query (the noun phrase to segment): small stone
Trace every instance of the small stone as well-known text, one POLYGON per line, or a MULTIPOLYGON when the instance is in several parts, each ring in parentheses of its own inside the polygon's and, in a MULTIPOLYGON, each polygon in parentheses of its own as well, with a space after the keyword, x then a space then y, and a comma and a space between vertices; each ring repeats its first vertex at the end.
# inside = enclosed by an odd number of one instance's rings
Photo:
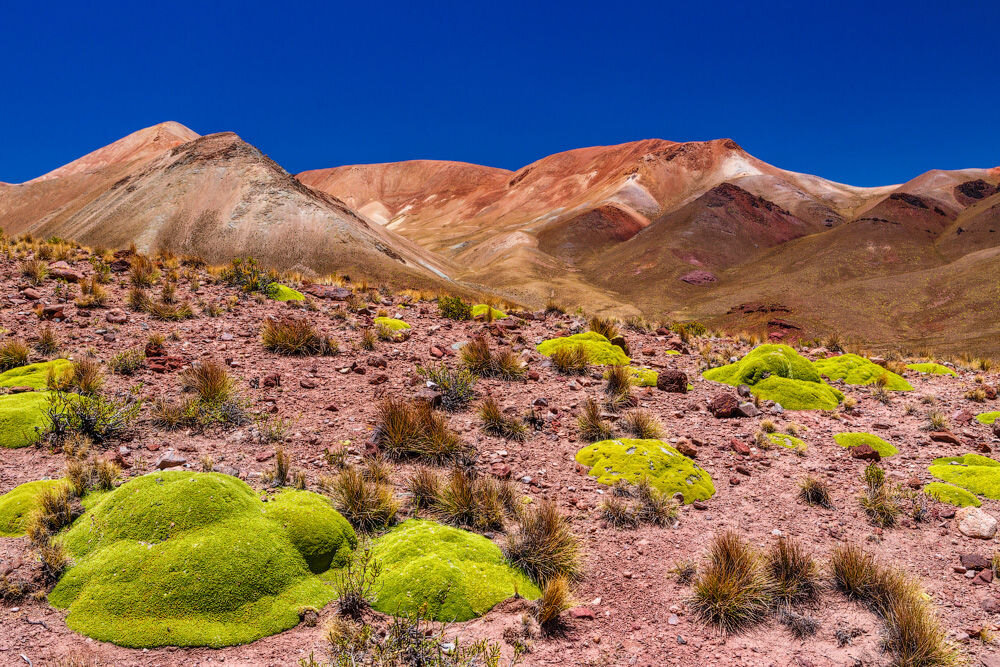
POLYGON ((163 470, 169 468, 183 466, 187 461, 187 459, 175 453, 173 449, 169 449, 159 457, 154 466, 157 470, 163 470))
POLYGON ((708 402, 707 406, 710 413, 717 418, 729 418, 735 416, 740 405, 738 399, 732 394, 728 392, 722 392, 717 394, 708 402))
POLYGON ((759 409, 752 403, 746 402, 739 404, 737 411, 737 415, 741 417, 750 418, 757 417, 760 413, 759 409))
POLYGON ((881 460, 880 454, 869 445, 864 444, 849 448, 850 457, 855 459, 867 461, 877 462, 881 460))
POLYGON ((946 431, 937 431, 929 433, 929 436, 932 441, 950 444, 959 445, 961 444, 961 440, 953 433, 946 431))
POLYGON ((991 564, 988 559, 980 554, 972 553, 960 554, 960 561, 963 567, 967 569, 979 570, 991 568, 991 564))
POLYGON ((996 535, 997 529, 997 520, 992 516, 979 508, 970 506, 959 509, 956 513, 955 518, 960 532, 965 536, 978 539, 991 539, 996 535))

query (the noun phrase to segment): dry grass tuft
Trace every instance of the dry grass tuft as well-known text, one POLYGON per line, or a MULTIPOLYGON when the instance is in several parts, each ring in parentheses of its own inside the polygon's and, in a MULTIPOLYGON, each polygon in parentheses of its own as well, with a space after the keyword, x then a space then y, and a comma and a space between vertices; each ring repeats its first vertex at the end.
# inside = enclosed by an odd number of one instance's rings
POLYGON ((320 488, 330 496, 336 509, 359 531, 370 532, 381 530, 390 526, 395 522, 399 505, 393 494, 391 486, 366 480, 362 471, 355 467, 348 467, 334 477, 323 477, 320 481, 320 488))
POLYGON ((268 317, 261 325, 261 340, 265 349, 280 354, 292 356, 326 356, 336 354, 339 348, 338 344, 330 338, 321 335, 307 318, 289 318, 277 319, 268 317))
POLYGON ((690 606, 705 620, 727 633, 738 632, 763 621, 767 616, 773 603, 772 592, 774 583, 755 551, 734 532, 728 531, 715 536, 711 546, 709 567, 694 581, 690 606))
POLYGON ((587 373, 590 360, 590 356, 589 352, 585 346, 580 344, 557 348, 552 354, 550 358, 553 365, 559 372, 568 375, 582 375, 587 373))
POLYGON ((556 577, 564 576, 572 580, 581 574, 581 565, 578 541, 570 530, 568 522, 559 512, 555 504, 549 500, 544 500, 535 508, 524 511, 518 518, 516 531, 508 535, 503 550, 506 557, 515 565, 523 569, 538 582, 544 583, 556 577))
POLYGON ((220 403, 231 397, 234 391, 234 383, 227 370, 225 365, 217 361, 209 360, 194 364, 179 375, 183 389, 194 391, 198 396, 200 400, 206 403, 220 403))
POLYGON ((613 430, 609 422, 603 419, 601 415, 601 406, 592 398, 588 398, 584 404, 581 413, 578 417, 577 421, 580 432, 580 437, 584 440, 592 443, 608 439, 613 436, 613 430))
POLYGON ((799 495, 807 504, 820 506, 831 510, 833 507, 829 486, 826 482, 813 476, 807 475, 799 482, 799 495))
POLYGON ((491 396, 486 396, 479 408, 479 416, 483 423, 483 430, 488 434, 515 441, 524 441, 527 437, 527 426, 518 418, 505 415, 497 401, 491 396))

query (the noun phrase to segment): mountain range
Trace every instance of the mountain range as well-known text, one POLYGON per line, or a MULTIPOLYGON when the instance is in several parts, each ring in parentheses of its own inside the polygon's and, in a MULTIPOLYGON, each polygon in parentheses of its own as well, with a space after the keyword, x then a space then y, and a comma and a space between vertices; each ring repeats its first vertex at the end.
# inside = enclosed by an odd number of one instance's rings
POLYGON ((335 272, 414 286, 484 291, 534 307, 551 300, 594 313, 700 320, 715 325, 765 330, 776 336, 837 332, 876 344, 1000 353, 1000 168, 928 171, 901 185, 855 187, 775 167, 752 156, 730 139, 684 143, 653 139, 612 146, 583 148, 548 156, 515 171, 458 162, 423 160, 315 169, 294 175, 231 132, 200 136, 179 123, 167 122, 139 131, 21 185, 0 183, 0 226, 9 233, 67 237, 95 246, 117 247, 133 242, 144 252, 162 247, 218 262, 249 253, 276 267, 310 273, 335 272))

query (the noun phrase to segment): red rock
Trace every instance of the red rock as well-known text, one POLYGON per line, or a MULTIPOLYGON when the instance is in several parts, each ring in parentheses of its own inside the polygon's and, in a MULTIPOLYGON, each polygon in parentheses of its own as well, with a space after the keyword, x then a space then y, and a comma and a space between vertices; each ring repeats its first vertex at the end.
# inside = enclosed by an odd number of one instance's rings
POLYGON ((351 296, 352 292, 349 288, 323 285, 309 285, 303 289, 308 293, 319 298, 330 299, 336 301, 346 301, 351 296))
POLYGON ((735 438, 730 440, 731 449, 738 454, 745 456, 749 456, 751 454, 751 450, 749 446, 745 443, 735 438))
POLYGON ((8 389, 8 393, 15 394, 31 392, 35 391, 34 387, 24 386, 15 386, 8 389))
POLYGON ((538 372, 533 370, 529 370, 527 374, 527 378, 532 381, 536 381, 540 380, 540 376, 538 372))
POLYGON ((174 450, 170 449, 160 456, 153 467, 159 470, 163 470, 169 468, 183 466, 187 461, 187 459, 174 452, 174 450))
POLYGON ((300 387, 304 389, 314 389, 318 386, 318 382, 314 379, 310 378, 305 378, 299 381, 300 387))
POLYGON ((281 375, 278 373, 273 373, 264 377, 262 381, 262 386, 266 388, 272 388, 281 386, 281 375))
POLYGON ((51 305, 47 305, 43 307, 40 316, 44 320, 61 320, 65 319, 64 311, 66 306, 61 304, 55 304, 51 305))
POLYGON ((997 390, 994 386, 990 385, 985 385, 983 388, 985 392, 986 398, 989 400, 995 400, 998 394, 997 390))
POLYGON ((682 275, 679 279, 684 282, 694 285, 706 285, 717 281, 716 276, 710 272, 702 270, 695 270, 682 275))
POLYGON ((73 269, 64 261, 58 261, 49 265, 48 274, 55 278, 65 280, 69 282, 79 282, 83 280, 84 276, 80 271, 73 269))
POLYGON ((980 554, 972 553, 960 554, 960 561, 963 567, 967 569, 978 570, 988 569, 991 568, 991 563, 986 557, 980 554))
POLYGON ((728 418, 732 417, 736 414, 739 407, 739 401, 736 396, 728 392, 722 392, 717 394, 708 402, 707 406, 710 413, 717 418, 728 418))
POLYGON ((740 479, 739 478, 735 476, 731 476, 729 480, 730 485, 737 486, 741 483, 740 479))
POLYGON ((866 444, 863 444, 849 449, 850 456, 855 459, 867 461, 877 462, 881 460, 880 454, 870 446, 866 444))
POLYGON ((121 309, 116 308, 108 311, 105 316, 106 321, 113 324, 122 324, 128 322, 129 316, 127 312, 121 309))
POLYGON ((584 620, 593 620, 595 617, 593 610, 585 606, 580 606, 569 609, 568 613, 572 618, 584 620))
POLYGON ((670 393, 687 393, 688 389, 688 376, 682 371, 672 369, 668 369, 658 373, 657 382, 657 389, 670 393))
POLYGON ((334 412, 339 412, 339 408, 336 405, 331 403, 324 408, 325 411, 334 412))
POLYGON ((736 472, 745 476, 751 476, 751 471, 746 466, 738 465, 734 468, 736 472))
POLYGON ((274 451, 264 451, 258 453, 255 457, 256 462, 262 462, 266 461, 270 459, 275 455, 274 451))
POLYGON ((945 443, 949 444, 960 445, 961 441, 955 434, 948 431, 937 431, 929 433, 929 436, 932 441, 945 443))
POLYGON ((41 294, 36 290, 32 288, 25 288, 21 293, 24 298, 30 300, 37 300, 41 298, 41 294))
POLYGON ((986 442, 980 442, 975 445, 976 450, 981 453, 992 453, 992 448, 986 442))
POLYGON ((389 380, 389 376, 383 373, 375 376, 370 379, 369 382, 370 385, 379 385, 387 383, 389 380))
POLYGON ((973 584, 980 585, 986 585, 990 584, 993 580, 993 573, 991 569, 984 569, 979 571, 979 572, 973 580, 973 584))
POLYGON ((687 441, 681 441, 674 446, 676 450, 683 455, 693 459, 697 458, 698 453, 698 449, 687 441))
POLYGON ((491 474, 500 479, 506 479, 510 478, 512 471, 509 465, 497 462, 499 463, 493 463, 490 470, 491 474))
POLYGON ((436 345, 432 345, 430 348, 430 353, 432 357, 440 359, 444 357, 445 355, 444 351, 436 345))

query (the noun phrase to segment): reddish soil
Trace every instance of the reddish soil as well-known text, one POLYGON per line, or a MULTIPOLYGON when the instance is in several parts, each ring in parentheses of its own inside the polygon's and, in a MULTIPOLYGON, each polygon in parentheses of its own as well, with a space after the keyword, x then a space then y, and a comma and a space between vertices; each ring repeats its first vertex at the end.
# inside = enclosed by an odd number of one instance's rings
MULTIPOLYGON (((377 397, 413 395, 416 366, 432 364, 431 346, 449 347, 483 332, 522 351, 540 380, 516 384, 484 379, 476 387, 524 413, 536 398, 545 397, 556 415, 522 445, 483 435, 473 410, 450 415, 451 425, 480 451, 479 467, 488 472, 494 462, 509 465, 521 491, 534 498, 552 498, 569 517, 582 545, 586 570, 573 593, 581 607, 562 636, 534 640, 523 665, 870 665, 890 662, 880 650, 881 624, 873 615, 830 588, 810 611, 822 624, 816 636, 800 641, 775 621, 736 636, 722 636, 688 611, 689 586, 678 584, 669 571, 680 560, 703 561, 708 542, 717 531, 733 527, 759 547, 767 547, 779 534, 797 537, 825 562, 830 549, 845 539, 857 541, 919 580, 929 593, 948 632, 974 664, 996 665, 995 648, 967 637, 970 631, 985 627, 997 630, 1000 584, 976 585, 954 569, 963 553, 992 556, 997 544, 963 537, 948 517, 952 508, 931 503, 931 519, 881 531, 868 523, 857 502, 862 466, 832 441, 832 434, 845 430, 870 431, 894 442, 901 454, 882 462, 892 480, 931 482, 926 466, 934 458, 998 445, 989 428, 976 422, 952 423, 961 445, 930 441, 921 396, 934 395, 934 408, 947 415, 1000 409, 998 401, 974 404, 962 397, 973 384, 973 373, 963 371, 960 378, 908 376, 916 391, 894 395, 891 405, 878 404, 865 388, 845 388, 859 400, 855 415, 800 412, 771 417, 781 428, 793 421, 803 426, 808 449, 803 457, 781 447, 742 456, 733 451, 733 438, 749 443, 762 418, 717 420, 705 410, 706 401, 723 388, 699 378, 699 354, 666 355, 666 338, 650 333, 625 332, 637 363, 687 372, 695 389, 686 395, 660 392, 654 388, 636 390, 640 406, 653 412, 666 426, 671 441, 687 437, 698 447, 697 462, 714 477, 717 492, 702 511, 686 505, 675 527, 616 530, 603 523, 597 508, 608 487, 596 483, 573 460, 579 446, 574 413, 585 398, 602 393, 600 374, 574 381, 558 374, 533 350, 536 342, 583 326, 575 317, 554 315, 538 320, 510 319, 511 328, 441 320, 433 303, 405 304, 396 296, 375 305, 410 322, 413 336, 401 343, 380 342, 374 352, 359 351, 360 329, 371 316, 330 317, 345 304, 317 298, 317 312, 304 311, 286 304, 245 299, 221 315, 168 324, 132 312, 126 325, 108 325, 103 308, 86 317, 69 305, 70 320, 52 324, 63 342, 63 352, 78 357, 89 349, 105 360, 124 349, 143 346, 150 333, 176 334, 166 351, 188 360, 226 359, 253 409, 292 421, 284 446, 313 489, 320 476, 329 472, 322 450, 349 440, 354 461, 371 433, 377 397), (286 358, 263 351, 256 334, 265 316, 303 315, 341 342, 341 355, 317 358, 286 358), (831 481, 835 510, 814 508, 799 501, 797 483, 807 472, 831 481), (281 375, 280 387, 254 389, 255 381, 274 373, 281 375), (838 646, 837 631, 855 635, 850 645, 838 646), (368 365, 378 356, 388 360, 385 371, 368 365), (340 372, 356 362, 366 373, 340 372), (371 380, 384 372, 388 381, 374 386, 371 380), (917 414, 905 414, 907 404, 917 405, 917 414)), ((69 656, 114 665, 200 665, 218 662, 245 665, 290 665, 312 652, 325 656, 323 625, 335 614, 332 605, 322 611, 318 627, 301 627, 245 645, 216 650, 164 648, 138 651, 94 641, 67 629, 63 612, 31 599, 1 607, 0 664, 48 664, 69 656)), ((251 485, 260 488, 274 447, 256 444, 248 428, 202 433, 160 431, 150 425, 146 411, 128 442, 110 444, 107 449, 126 448, 126 476, 148 473, 157 457, 172 447, 197 470, 204 455, 236 469, 251 485)), ((40 328, 31 304, 19 297, 24 284, 14 261, 0 259, 0 326, 15 338, 32 339, 40 328)), ((27 481, 60 475, 65 456, 42 447, 0 451, 0 494, 27 481)), ((113 393, 139 384, 145 398, 180 395, 177 373, 143 371, 131 378, 108 375, 106 390, 113 393)), ((483 618, 450 628, 466 640, 484 636, 502 643, 503 628, 520 623, 516 604, 504 603, 483 618)), ((0 539, 0 569, 32 560, 25 539, 0 539)), ((234 290, 205 282, 194 294, 181 278, 178 298, 223 303, 234 290)), ((123 274, 115 274, 109 306, 122 307, 127 287, 123 274)), ((58 302, 55 281, 36 287, 45 302, 58 302)), ((749 348, 721 339, 712 343, 741 355, 749 348)), ((984 500, 983 510, 1000 516, 1000 502, 984 500)), ((401 488, 408 466, 398 466, 395 479, 401 488)), ((995 371, 985 381, 997 384, 995 371)))

